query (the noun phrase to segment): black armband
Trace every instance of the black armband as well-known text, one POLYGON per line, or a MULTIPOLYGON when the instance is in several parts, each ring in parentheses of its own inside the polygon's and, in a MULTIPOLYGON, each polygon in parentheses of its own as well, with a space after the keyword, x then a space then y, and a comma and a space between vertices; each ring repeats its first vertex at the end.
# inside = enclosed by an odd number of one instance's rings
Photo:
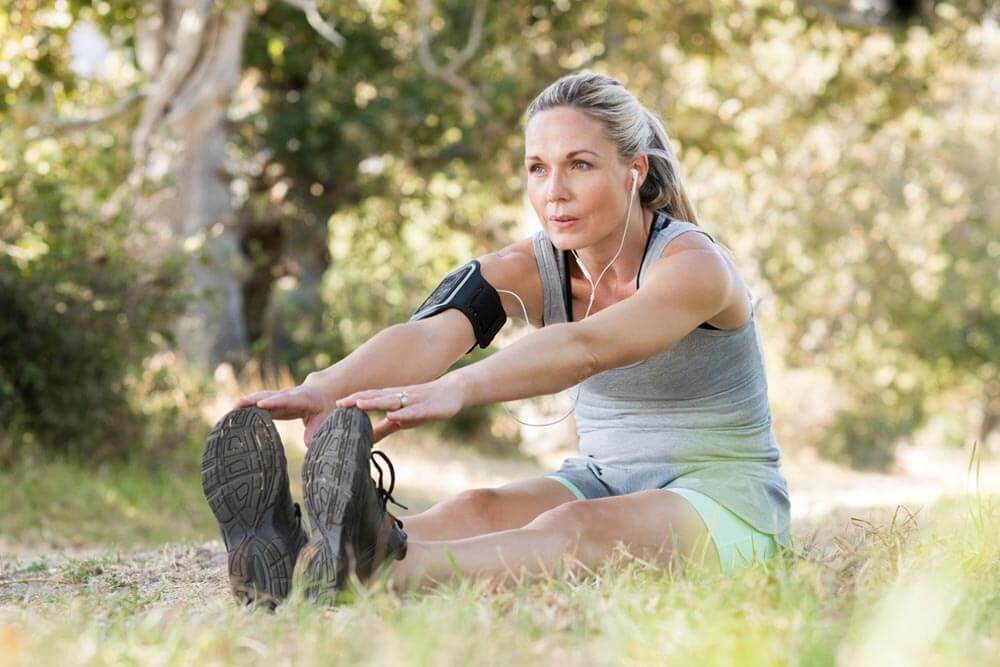
POLYGON ((505 324, 507 318, 498 293, 483 277, 479 260, 473 260, 467 264, 448 274, 419 307, 411 317, 410 321, 425 319, 451 308, 456 308, 466 315, 473 327, 477 344, 482 348, 486 348, 505 324))

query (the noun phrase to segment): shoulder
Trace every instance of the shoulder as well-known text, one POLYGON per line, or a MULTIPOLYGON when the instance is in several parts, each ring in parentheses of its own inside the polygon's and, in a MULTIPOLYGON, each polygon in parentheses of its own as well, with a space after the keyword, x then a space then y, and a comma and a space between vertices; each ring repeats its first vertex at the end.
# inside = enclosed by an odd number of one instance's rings
POLYGON ((667 350, 702 324, 716 318, 731 302, 734 286, 720 250, 703 234, 684 232, 671 240, 645 268, 638 291, 577 324, 599 371, 619 367, 667 350))
MULTIPOLYGON (((688 251, 707 251, 718 252, 720 248, 707 231, 692 225, 679 233, 667 243, 660 255, 660 259, 688 251)), ((669 227, 660 232, 666 233, 669 227)))
MULTIPOLYGON (((660 263, 672 257, 684 257, 689 260, 695 258, 701 259, 709 271, 723 269, 734 277, 738 276, 738 270, 736 266, 735 257, 730 249, 722 243, 718 241, 706 230, 697 225, 690 223, 682 223, 683 227, 667 240, 666 244, 660 249, 658 257, 654 259, 653 264, 660 263)), ((660 233, 668 233, 666 226, 660 233)))
MULTIPOLYGON (((734 277, 725 260, 718 251, 711 249, 690 249, 676 251, 657 260, 650 266, 647 279, 639 290, 674 296, 683 295, 686 300, 704 301, 708 303, 722 305, 731 291, 734 277)), ((717 311, 708 314, 712 317, 717 311)))
POLYGON ((707 231, 693 226, 682 231, 668 241, 650 267, 652 269, 670 264, 695 264, 703 265, 708 274, 722 270, 726 270, 730 266, 725 249, 711 238, 707 231))
POLYGON ((521 305, 514 296, 501 292, 500 296, 507 315, 519 319, 523 318, 525 308, 531 323, 537 326, 541 324, 542 314, 542 285, 534 253, 533 238, 529 237, 513 243, 501 249, 478 258, 480 262, 483 276, 495 289, 514 292, 524 304, 524 310, 521 305))
POLYGON ((478 258, 482 266, 482 270, 485 277, 492 283, 492 279, 503 280, 513 275, 517 275, 527 271, 533 271, 537 274, 537 269, 532 238, 530 237, 513 243, 503 248, 478 258))
POLYGON ((692 228, 682 232, 668 242, 659 256, 650 265, 643 286, 652 291, 689 301, 705 303, 710 311, 724 306, 731 298, 738 279, 735 268, 726 256, 725 251, 702 230, 692 228))

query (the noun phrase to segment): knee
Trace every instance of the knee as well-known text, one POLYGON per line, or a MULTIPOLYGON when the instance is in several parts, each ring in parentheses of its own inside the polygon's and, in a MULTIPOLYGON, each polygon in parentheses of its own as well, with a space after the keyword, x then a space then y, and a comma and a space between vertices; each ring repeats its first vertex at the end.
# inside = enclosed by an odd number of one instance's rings
POLYGON ((465 519, 470 520, 482 525, 489 526, 495 513, 499 498, 499 494, 493 489, 478 488, 462 491, 444 503, 444 509, 451 514, 459 515, 465 519))
POLYGON ((525 528, 540 530, 549 535, 561 537, 566 543, 567 548, 580 546, 586 542, 592 532, 590 529, 593 521, 591 503, 585 500, 578 500, 564 503, 541 514, 528 524, 525 528))

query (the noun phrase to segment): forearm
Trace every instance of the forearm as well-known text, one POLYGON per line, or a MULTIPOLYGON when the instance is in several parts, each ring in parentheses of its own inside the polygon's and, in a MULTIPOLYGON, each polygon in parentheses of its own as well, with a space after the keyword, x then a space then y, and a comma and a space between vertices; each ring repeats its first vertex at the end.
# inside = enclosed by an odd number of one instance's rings
POLYGON ((302 384, 317 389, 331 407, 336 400, 355 392, 369 389, 416 384, 431 381, 441 376, 459 357, 453 352, 454 345, 446 342, 432 340, 416 321, 391 326, 378 333, 339 362, 321 371, 311 373, 302 384))
POLYGON ((556 324, 532 333, 484 360, 449 373, 448 378, 462 385, 465 407, 526 398, 556 393, 583 381, 597 370, 597 359, 589 352, 589 347, 576 324, 556 324))

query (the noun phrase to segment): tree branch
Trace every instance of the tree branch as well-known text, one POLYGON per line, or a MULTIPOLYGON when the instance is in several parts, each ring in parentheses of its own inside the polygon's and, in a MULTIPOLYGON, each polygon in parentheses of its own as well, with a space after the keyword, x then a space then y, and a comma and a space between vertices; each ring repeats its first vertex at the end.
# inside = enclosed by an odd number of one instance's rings
POLYGON ((417 50, 419 63, 431 74, 440 78, 450 85, 464 94, 474 108, 484 115, 489 113, 489 108, 475 87, 458 74, 458 70, 472 59, 481 44, 486 10, 485 0, 477 0, 466 44, 460 52, 443 67, 436 62, 430 50, 430 32, 429 28, 431 9, 431 0, 420 0, 418 7, 418 21, 417 26, 418 46, 417 50))
POLYGON ((823 0, 799 0, 805 6, 813 8, 820 14, 842 25, 860 29, 881 29, 886 30, 899 28, 900 24, 892 19, 889 15, 870 11, 864 12, 857 12, 846 9, 833 8, 823 0))
POLYGON ((132 152, 137 166, 141 169, 145 159, 149 138, 160 121, 197 61, 202 45, 202 38, 208 21, 209 7, 204 3, 198 3, 198 6, 186 9, 179 20, 174 38, 175 48, 168 52, 157 75, 132 138, 132 152))
POLYGON ((31 130, 28 138, 32 140, 45 136, 49 137, 58 136, 105 124, 125 114, 142 101, 145 97, 145 92, 135 91, 120 99, 110 106, 106 108, 89 112, 78 118, 60 118, 51 116, 39 119, 35 127, 31 130))
POLYGON ((217 74, 220 47, 224 31, 227 27, 224 16, 216 16, 211 18, 202 33, 200 46, 197 57, 190 70, 178 86, 173 99, 164 113, 164 120, 169 124, 188 114, 194 106, 202 102, 206 96, 211 96, 210 89, 218 86, 217 74))
POLYGON ((320 14, 315 0, 284 0, 285 3, 290 5, 303 11, 310 26, 320 35, 325 39, 339 48, 342 48, 346 43, 346 39, 335 30, 334 25, 328 21, 324 20, 320 14))
POLYGON ((448 69, 456 71, 470 61, 478 49, 481 43, 485 18, 486 6, 484 0, 478 0, 475 6, 471 25, 468 38, 465 47, 449 62, 448 69))

